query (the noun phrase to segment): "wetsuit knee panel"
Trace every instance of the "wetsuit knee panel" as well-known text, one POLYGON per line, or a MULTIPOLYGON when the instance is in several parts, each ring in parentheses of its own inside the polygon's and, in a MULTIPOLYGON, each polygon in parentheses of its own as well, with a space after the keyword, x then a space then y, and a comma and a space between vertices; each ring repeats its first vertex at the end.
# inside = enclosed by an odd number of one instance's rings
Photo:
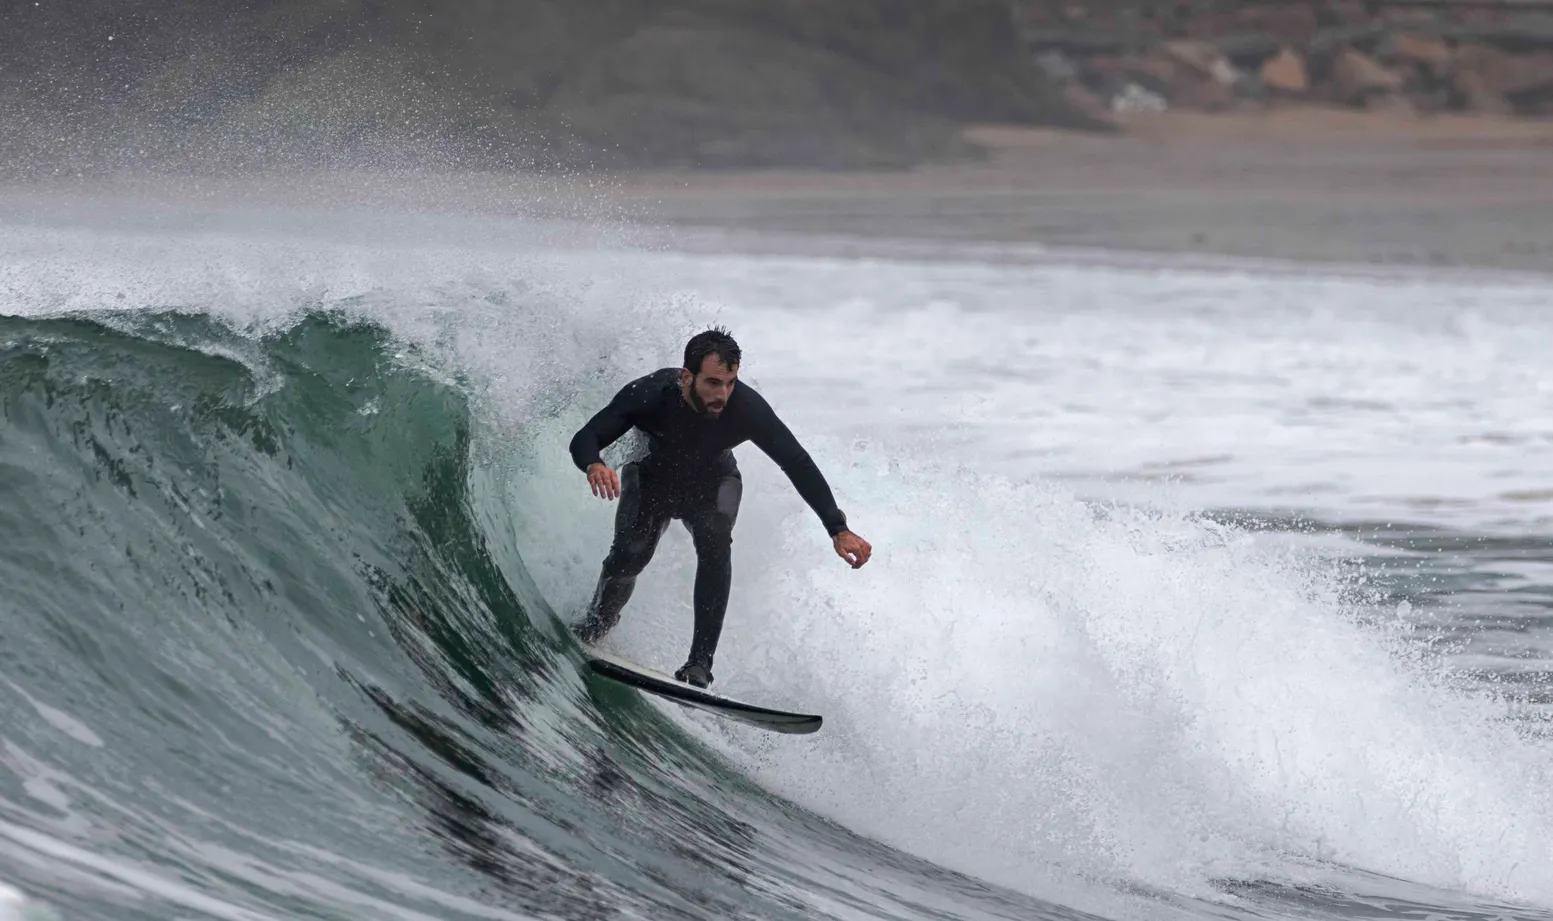
POLYGON ((742 497, 742 478, 735 476, 721 478, 719 482, 714 499, 714 511, 713 518, 718 520, 717 526, 722 527, 724 522, 730 533, 736 521, 742 497))

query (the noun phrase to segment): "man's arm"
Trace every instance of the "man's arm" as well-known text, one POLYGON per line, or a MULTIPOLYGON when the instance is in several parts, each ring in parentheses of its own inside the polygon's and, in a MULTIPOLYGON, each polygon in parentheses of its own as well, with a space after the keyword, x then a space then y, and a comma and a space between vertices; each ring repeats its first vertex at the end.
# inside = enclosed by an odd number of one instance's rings
POLYGON ((569 448, 573 463, 585 473, 591 465, 602 463, 601 452, 630 430, 642 413, 650 408, 653 394, 650 377, 644 377, 631 382, 619 391, 608 405, 595 414, 572 438, 569 448))
POLYGON ((751 398, 753 412, 751 440, 783 470, 799 494, 819 517, 832 537, 848 530, 845 514, 837 507, 830 487, 810 455, 762 397, 751 390, 745 396, 751 398))

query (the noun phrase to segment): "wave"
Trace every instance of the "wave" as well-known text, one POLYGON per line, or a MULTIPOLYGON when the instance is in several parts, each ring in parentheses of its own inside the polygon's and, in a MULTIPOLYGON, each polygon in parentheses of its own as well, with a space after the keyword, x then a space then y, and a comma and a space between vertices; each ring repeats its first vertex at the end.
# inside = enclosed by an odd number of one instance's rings
MULTIPOLYGON (((70 917, 96 917, 108 903, 119 917, 159 917, 173 909, 236 919, 347 911, 390 917, 605 917, 621 911, 701 917, 734 917, 762 888, 761 917, 810 917, 817 904, 807 865, 762 839, 784 823, 823 822, 773 798, 636 695, 583 679, 562 623, 524 568, 504 502, 505 481, 476 462, 478 423, 464 389, 427 354, 344 312, 320 311, 257 334, 205 316, 157 312, 0 319, 3 498, 0 525, 27 538, 0 554, 7 740, 3 760, 13 781, 0 787, 0 864, 11 879, 70 917)), ((882 854, 903 880, 889 897, 911 918, 912 876, 958 877, 833 829, 851 861, 882 854)), ((1032 904, 1011 892, 978 899, 1032 904)))
MULTIPOLYGON (((583 676, 564 627, 592 586, 611 511, 577 489, 562 444, 582 414, 669 335, 641 316, 601 339, 593 322, 537 307, 509 285, 474 285, 386 319, 371 295, 303 306, 257 323, 212 307, 0 317, 0 530, 25 537, 0 549, 0 694, 7 695, 0 762, 0 869, 69 917, 163 917, 169 907, 216 917, 564 917, 935 916, 947 903, 966 916, 1197 917, 1327 892, 1397 891, 1393 876, 1442 913, 1499 899, 1553 900, 1547 748, 1519 734, 1496 701, 1462 694, 1374 621, 1376 608, 1339 575, 1193 513, 1088 506, 1053 486, 982 476, 894 446, 811 440, 848 507, 881 551, 862 577, 825 559, 823 533, 769 465, 753 457, 738 537, 726 689, 825 712, 827 731, 797 746, 661 707, 583 676)), ((689 636, 682 601, 692 560, 668 539, 613 642, 651 659, 689 636)), ((188 301, 190 294, 159 289, 157 303, 188 301)))
MULTIPOLYGON (((190 887, 163 895, 194 909, 218 892, 228 906, 257 906, 240 883, 275 880, 321 858, 303 845, 327 841, 332 855, 380 854, 381 797, 406 796, 448 850, 485 874, 531 880, 544 850, 531 829, 484 801, 506 795, 561 828, 573 823, 553 813, 556 786, 607 787, 624 775, 631 750, 599 750, 623 726, 663 727, 663 719, 617 695, 610 710, 581 706, 588 693, 565 655, 553 618, 512 557, 500 562, 475 519, 481 480, 470 462, 474 422, 457 387, 429 376, 381 328, 320 314, 274 334, 251 340, 207 318, 159 314, 0 321, 0 402, 5 411, 3 527, 26 537, 0 558, 5 628, 4 669, 11 691, 43 712, 79 713, 89 730, 61 739, 45 725, 13 724, 8 764, 27 779, 27 795, 8 797, 6 821, 72 841, 103 835, 90 850, 125 861, 115 869, 77 854, 74 868, 110 892, 130 877, 173 871, 194 855, 228 849, 233 865, 193 873, 190 887)), ((579 882, 568 894, 532 884, 531 909, 600 902, 579 882)), ((658 758, 685 758, 685 747, 666 734, 646 747, 658 758)), ((80 889, 50 893, 63 908, 82 907, 80 889)), ((558 877, 586 875, 557 859, 558 877)))

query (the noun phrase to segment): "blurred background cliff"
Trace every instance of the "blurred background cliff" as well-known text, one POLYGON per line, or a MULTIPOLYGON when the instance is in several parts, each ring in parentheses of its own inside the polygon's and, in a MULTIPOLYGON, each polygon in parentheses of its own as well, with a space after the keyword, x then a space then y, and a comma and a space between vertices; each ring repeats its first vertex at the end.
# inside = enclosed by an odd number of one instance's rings
POLYGON ((0 38, 0 112, 4 112, 3 160, 9 169, 53 169, 118 164, 229 166, 418 162, 481 168, 537 166, 895 166, 968 153, 955 126, 970 120, 1093 126, 1094 119, 1081 113, 1044 77, 1019 39, 1009 6, 996 0, 585 0, 257 0, 253 2, 187 2, 180 0, 29 0, 11 3, 0 38))
POLYGON ((11 176, 130 168, 227 170, 283 166, 416 165, 452 168, 893 168, 977 158, 984 148, 962 130, 972 124, 1031 125, 1105 134, 1133 112, 1187 111, 1226 115, 1301 104, 1426 117, 1452 111, 1535 118, 1553 113, 1553 5, 1537 2, 1346 2, 979 0, 31 0, 11 0, 0 36, 0 169, 11 176))

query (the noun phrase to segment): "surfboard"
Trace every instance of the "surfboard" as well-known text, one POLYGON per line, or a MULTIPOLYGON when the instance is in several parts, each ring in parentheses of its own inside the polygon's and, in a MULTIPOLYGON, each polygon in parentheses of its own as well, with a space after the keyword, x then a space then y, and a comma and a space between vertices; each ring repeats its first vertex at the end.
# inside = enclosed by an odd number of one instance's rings
POLYGON ((767 708, 721 696, 619 658, 596 652, 589 652, 587 662, 591 671, 605 678, 672 701, 680 705, 705 711, 768 731, 791 734, 808 734, 820 730, 823 720, 821 716, 767 708))

